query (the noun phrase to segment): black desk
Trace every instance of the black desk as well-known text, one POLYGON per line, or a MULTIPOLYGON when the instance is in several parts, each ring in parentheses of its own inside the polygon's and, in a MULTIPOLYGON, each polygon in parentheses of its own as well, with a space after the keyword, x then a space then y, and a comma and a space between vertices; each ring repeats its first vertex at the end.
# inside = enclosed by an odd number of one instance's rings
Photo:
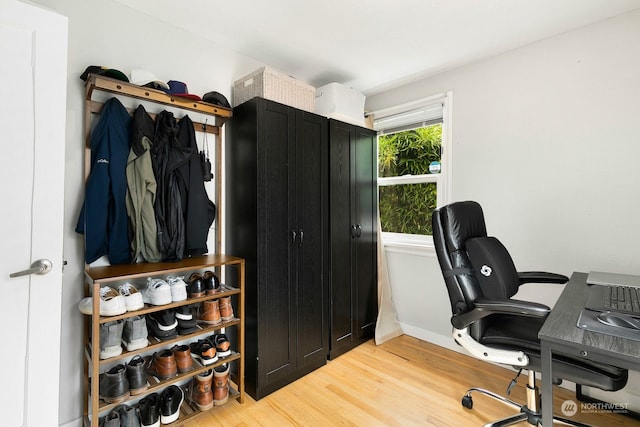
POLYGON ((553 352, 560 352, 594 361, 601 362, 629 369, 637 370, 640 365, 640 342, 615 337, 581 329, 576 326, 579 315, 586 302, 589 287, 586 283, 587 273, 576 273, 571 276, 570 280, 565 286, 562 293, 538 334, 541 341, 542 371, 542 395, 545 403, 542 407, 543 426, 552 426, 553 409, 552 368, 551 360, 553 352))

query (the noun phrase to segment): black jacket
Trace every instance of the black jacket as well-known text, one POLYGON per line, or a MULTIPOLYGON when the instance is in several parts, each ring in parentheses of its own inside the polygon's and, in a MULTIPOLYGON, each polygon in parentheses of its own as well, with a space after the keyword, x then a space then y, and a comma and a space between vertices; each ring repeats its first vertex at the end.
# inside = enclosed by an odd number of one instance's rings
POLYGON ((182 147, 177 139, 178 126, 172 113, 163 110, 156 118, 154 137, 151 149, 153 169, 157 184, 156 201, 154 205, 158 234, 158 243, 164 261, 178 261, 184 257, 185 239, 185 231, 184 214, 182 209, 183 205, 178 184, 179 178, 177 171, 182 165, 186 164, 195 153, 189 148, 182 147))
POLYGON ((215 218, 216 208, 213 202, 209 199, 205 189, 202 170, 195 135, 193 123, 189 117, 185 116, 179 121, 178 140, 184 151, 189 150, 192 154, 187 162, 182 164, 176 171, 180 178, 178 184, 185 223, 185 256, 197 256, 208 252, 207 243, 208 232, 215 218))

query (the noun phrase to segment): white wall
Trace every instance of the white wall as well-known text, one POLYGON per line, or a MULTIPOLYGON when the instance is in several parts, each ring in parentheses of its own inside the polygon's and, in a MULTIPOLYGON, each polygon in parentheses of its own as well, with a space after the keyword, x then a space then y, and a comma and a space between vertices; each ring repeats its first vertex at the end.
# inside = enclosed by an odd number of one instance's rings
POLYGON ((201 95, 212 90, 220 91, 230 100, 232 81, 263 65, 252 59, 241 56, 222 47, 148 17, 112 1, 84 0, 35 0, 40 4, 55 10, 69 18, 68 76, 65 196, 65 223, 64 250, 67 263, 64 273, 62 318, 60 403, 59 424, 80 425, 83 400, 83 356, 82 349, 83 319, 76 305, 83 296, 84 251, 81 237, 74 232, 75 225, 83 196, 84 183, 83 82, 78 78, 87 65, 104 65, 118 69, 128 74, 132 68, 146 68, 163 80, 178 80, 186 82, 190 92, 201 95))
MULTIPOLYGON (((639 250, 640 164, 640 10, 541 41, 471 65, 367 98, 367 110, 376 110, 449 90, 453 90, 453 200, 475 199, 484 207, 489 235, 495 235, 506 245, 520 270, 544 269, 569 275, 574 271, 604 270, 640 274, 639 250)), ((450 307, 435 257, 387 253, 394 300, 405 332, 440 343, 451 342, 449 325, 450 307)), ((547 285, 529 285, 526 294, 548 303, 554 303, 561 289, 547 285)), ((628 389, 640 388, 639 380, 634 380, 628 389)))

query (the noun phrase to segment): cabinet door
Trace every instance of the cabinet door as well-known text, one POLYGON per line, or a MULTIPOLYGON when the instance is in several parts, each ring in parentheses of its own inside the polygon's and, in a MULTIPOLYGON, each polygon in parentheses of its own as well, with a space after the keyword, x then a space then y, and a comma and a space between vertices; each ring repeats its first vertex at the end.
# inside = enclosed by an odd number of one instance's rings
POLYGON ((296 153, 296 174, 297 238, 297 293, 295 306, 297 310, 298 369, 320 361, 325 362, 328 352, 328 330, 327 303, 328 295, 326 283, 327 243, 328 213, 327 152, 328 134, 326 118, 301 111, 296 111, 296 140, 294 149, 296 153))
POLYGON ((353 309, 355 298, 355 289, 352 285, 352 247, 351 242, 355 237, 351 213, 352 208, 351 161, 351 154, 352 137, 351 126, 330 119, 329 143, 330 217, 330 243, 331 247, 330 260, 330 292, 331 316, 330 323, 331 327, 330 334, 332 358, 337 348, 351 345, 353 338, 353 309))
POLYGON ((353 279, 357 282, 353 285, 356 289, 355 313, 356 321, 355 332, 358 338, 369 338, 373 336, 377 314, 377 201, 376 141, 375 132, 355 126, 354 131, 354 143, 352 147, 352 181, 354 190, 353 205, 353 219, 357 229, 357 236, 352 242, 354 246, 352 258, 355 265, 353 279))
POLYGON ((330 190, 331 288, 330 292, 331 316, 330 356, 335 357, 373 336, 377 311, 377 203, 376 140, 374 131, 331 120, 330 125, 330 190))
POLYGON ((291 303, 295 290, 295 254, 293 250, 291 231, 295 226, 293 220, 295 212, 291 196, 293 184, 289 170, 294 160, 289 157, 295 134, 295 117, 291 108, 275 103, 259 99, 258 108, 258 140, 261 171, 258 176, 258 248, 256 263, 258 264, 258 324, 259 350, 258 387, 263 387, 289 374, 295 369, 296 359, 295 336, 295 306, 291 303))

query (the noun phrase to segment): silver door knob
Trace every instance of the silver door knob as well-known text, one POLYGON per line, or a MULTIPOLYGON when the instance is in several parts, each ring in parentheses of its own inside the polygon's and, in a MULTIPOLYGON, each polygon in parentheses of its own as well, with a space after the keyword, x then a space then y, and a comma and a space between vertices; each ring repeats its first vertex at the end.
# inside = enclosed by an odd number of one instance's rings
POLYGON ((21 271, 10 274, 10 278, 34 274, 45 274, 49 272, 52 268, 52 262, 47 259, 40 259, 32 263, 30 268, 26 270, 21 271))

